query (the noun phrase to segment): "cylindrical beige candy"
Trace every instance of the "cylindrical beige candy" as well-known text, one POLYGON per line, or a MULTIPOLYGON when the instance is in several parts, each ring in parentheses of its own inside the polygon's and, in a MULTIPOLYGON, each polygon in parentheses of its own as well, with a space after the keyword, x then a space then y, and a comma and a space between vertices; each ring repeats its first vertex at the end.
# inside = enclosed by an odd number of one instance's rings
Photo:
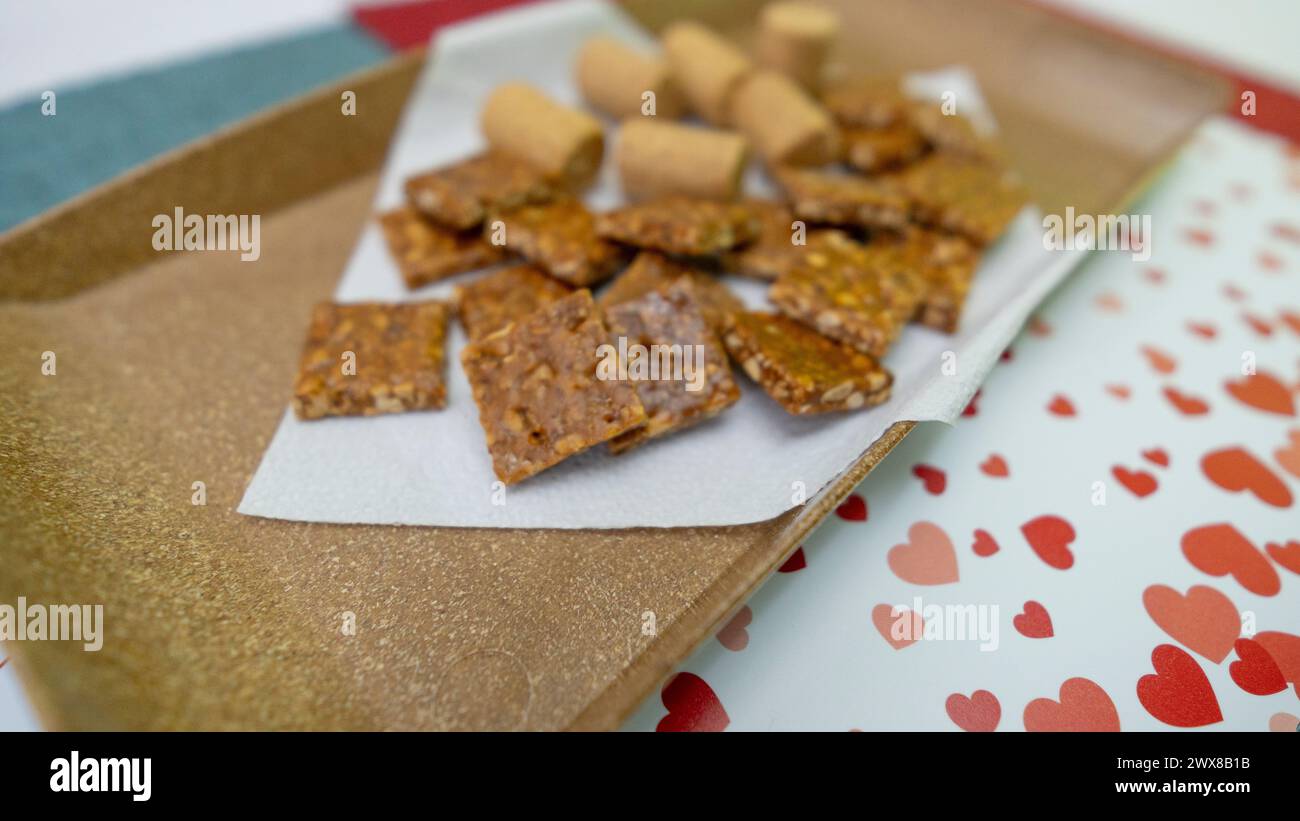
POLYGON ((838 131, 829 113, 786 76, 773 71, 759 71, 750 76, 737 92, 733 101, 732 115, 735 125, 750 141, 761 156, 770 164, 819 165, 833 161, 837 157, 838 131))
POLYGON ((522 158, 543 172, 554 176, 577 188, 592 182, 599 169, 604 149, 603 129, 599 121, 588 113, 559 104, 534 87, 521 83, 508 83, 497 87, 490 95, 481 112, 481 127, 490 147, 522 158))
POLYGON ((747 143, 741 135, 727 131, 669 123, 647 118, 632 118, 624 121, 620 130, 617 158, 624 194, 633 200, 672 195, 680 195, 719 200, 734 199, 738 193, 747 157, 747 143))
POLYGON ((839 20, 835 12, 825 7, 810 3, 798 2, 775 2, 764 7, 761 17, 757 45, 758 62, 769 68, 782 72, 810 91, 817 91, 822 83, 826 57, 839 31, 839 20))
POLYGON ((651 115, 671 119, 678 119, 685 111, 685 99, 672 78, 666 61, 637 51, 612 37, 599 36, 587 40, 578 55, 575 68, 577 84, 585 100, 593 107, 617 119, 640 115, 651 115), (647 94, 652 95, 653 109, 647 110, 647 94))
POLYGON ((695 22, 683 21, 672 25, 663 32, 662 41, 675 81, 681 88, 694 111, 710 123, 717 125, 727 125, 733 95, 743 80, 754 69, 752 63, 741 51, 707 28, 695 22))

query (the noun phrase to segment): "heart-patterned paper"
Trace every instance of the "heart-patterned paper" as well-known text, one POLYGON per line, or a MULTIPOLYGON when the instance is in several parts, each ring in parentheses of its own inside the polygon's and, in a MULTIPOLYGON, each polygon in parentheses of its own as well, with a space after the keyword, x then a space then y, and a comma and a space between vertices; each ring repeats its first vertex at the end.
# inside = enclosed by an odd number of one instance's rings
MULTIPOLYGON (((1300 159, 1227 123, 1210 123, 1187 150, 1195 162, 1180 163, 1144 205, 1156 223, 1172 226, 1146 263, 1122 253, 1095 254, 1033 315, 952 426, 921 424, 877 467, 828 523, 804 538, 799 571, 777 573, 749 600, 748 646, 738 652, 712 640, 682 666, 709 684, 728 729, 995 731, 1296 731, 1300 721, 1300 271, 1300 159)), ((633 719, 630 725, 653 730, 668 712, 656 696, 633 719)))

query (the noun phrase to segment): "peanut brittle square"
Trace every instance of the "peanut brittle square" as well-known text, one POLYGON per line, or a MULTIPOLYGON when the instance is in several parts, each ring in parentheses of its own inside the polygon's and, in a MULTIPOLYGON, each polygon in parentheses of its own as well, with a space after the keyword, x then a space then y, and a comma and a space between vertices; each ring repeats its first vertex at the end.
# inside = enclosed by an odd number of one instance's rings
POLYGON ((408 303, 319 304, 315 307, 294 390, 293 405, 298 418, 308 420, 331 416, 369 415, 444 407, 446 399, 444 368, 446 324, 451 309, 440 300, 408 303))
POLYGON ((572 293, 572 288, 546 275, 538 268, 526 264, 503 268, 457 288, 457 303, 460 320, 470 340, 480 339, 512 322, 520 319, 547 305, 572 293))
POLYGON ((650 439, 685 428, 714 416, 736 402, 741 394, 733 379, 727 354, 695 301, 692 280, 684 278, 662 291, 650 291, 638 299, 618 304, 605 310, 606 324, 620 351, 630 351, 624 362, 647 415, 646 423, 609 441, 610 452, 622 453, 650 439))
POLYGON ((856 409, 885 402, 889 397, 893 377, 871 356, 827 338, 784 316, 759 312, 741 312, 733 316, 733 323, 724 336, 725 347, 745 373, 790 413, 798 415, 856 409))
POLYGON ((597 301, 606 312, 613 306, 641 298, 652 291, 665 291, 684 276, 692 282, 694 300, 711 328, 720 331, 725 325, 727 314, 743 309, 742 303, 724 284, 712 275, 686 263, 671 259, 654 251, 642 251, 634 260, 627 270, 610 284, 597 301))
POLYGON ((451 228, 465 230, 480 226, 491 209, 512 207, 523 203, 544 201, 557 193, 555 184, 542 173, 521 159, 499 152, 488 151, 441 168, 411 177, 406 181, 404 189, 409 202, 428 217, 451 228))
POLYGON ((1028 201, 1025 192, 1004 169, 987 163, 936 152, 904 169, 896 175, 897 184, 912 200, 917 216, 921 221, 967 237, 980 245, 985 245, 996 239, 1028 201))
POLYGON ((874 173, 904 165, 920 157, 927 149, 927 143, 919 130, 906 121, 899 122, 879 129, 845 128, 842 132, 845 159, 850 166, 866 173, 874 173))
POLYGON ((796 217, 810 222, 898 230, 907 224, 910 212, 908 199, 887 181, 867 178, 860 175, 801 170, 784 166, 776 171, 777 180, 785 192, 796 217))
POLYGON ((433 223, 412 207, 404 206, 379 216, 379 221, 390 250, 409 289, 415 289, 456 274, 481 268, 502 261, 505 251, 488 243, 478 231, 458 231, 433 223))
POLYGON ((917 226, 900 239, 888 238, 873 239, 872 245, 880 243, 901 257, 902 263, 919 271, 923 284, 923 294, 913 320, 929 327, 948 333, 956 332, 962 310, 981 254, 966 238, 917 226))
POLYGON ((803 250, 803 245, 795 243, 794 214, 785 204, 762 200, 747 200, 745 204, 758 219, 759 229, 756 239, 747 245, 725 253, 721 259, 722 268, 729 272, 764 280, 774 280, 803 250))
POLYGON ((494 223, 500 221, 506 247, 542 268, 553 277, 576 287, 587 287, 605 281, 624 265, 630 255, 624 248, 595 236, 593 215, 582 203, 570 196, 541 204, 528 204, 500 211, 494 211, 486 228, 489 236, 498 230, 494 223))
POLYGON ((914 314, 922 296, 924 286, 917 262, 906 259, 891 246, 882 244, 862 245, 841 232, 827 232, 817 238, 800 259, 774 282, 769 292, 769 299, 786 315, 829 337, 877 357, 882 357, 914 314))
POLYGON ((899 78, 895 76, 862 77, 844 81, 826 90, 823 95, 823 104, 836 120, 844 126, 866 128, 884 128, 904 119, 908 105, 908 99, 902 91, 899 78))
POLYGON ((599 214, 596 220, 596 232, 604 238, 645 249, 690 256, 706 256, 718 254, 753 240, 757 235, 760 227, 756 216, 745 206, 740 204, 676 196, 672 196, 626 206, 616 210, 599 214))
POLYGON ((946 113, 938 102, 914 101, 908 107, 908 122, 919 132, 926 143, 936 150, 946 154, 959 155, 972 159, 998 161, 1002 154, 1001 148, 995 140, 980 134, 971 120, 964 116, 954 113, 946 113))
POLYGON ((472 389, 496 476, 507 485, 519 482, 578 453, 645 423, 646 415, 635 389, 629 381, 604 378, 597 367, 610 338, 589 291, 584 289, 547 305, 522 319, 467 345, 461 352, 461 360, 472 389))

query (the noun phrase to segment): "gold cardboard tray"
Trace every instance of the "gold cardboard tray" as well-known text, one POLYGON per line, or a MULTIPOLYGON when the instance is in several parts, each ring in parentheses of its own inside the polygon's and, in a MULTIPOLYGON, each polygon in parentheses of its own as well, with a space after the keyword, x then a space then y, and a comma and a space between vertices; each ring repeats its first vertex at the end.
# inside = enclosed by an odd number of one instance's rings
MULTIPOLYGON (((898 424, 827 491, 804 508, 744 527, 575 532, 318 525, 247 518, 233 512, 286 404, 310 305, 329 296, 369 211, 378 167, 424 55, 417 52, 280 107, 148 164, 0 237, 0 540, 0 602, 103 603, 106 638, 98 654, 61 642, 10 643, 8 649, 44 724, 51 729, 612 729, 744 600, 911 428, 898 424), (151 248, 152 217, 181 205, 187 213, 264 214, 261 261, 242 264, 233 253, 159 253, 151 248), (341 91, 356 91, 359 116, 340 117, 341 91), (57 353, 57 376, 40 373, 44 351, 57 353), (191 505, 193 482, 206 483, 207 505, 191 505), (345 613, 356 614, 355 636, 341 633, 345 613)), ((1024 3, 949 0, 838 0, 847 33, 836 57, 850 70, 930 68, 958 63, 973 67, 1005 134, 1011 156, 1045 209, 1118 210, 1202 119, 1225 104, 1226 88, 1210 75, 1137 50, 1024 3)), ((653 29, 687 11, 744 41, 758 4, 635 1, 627 8, 653 29)))

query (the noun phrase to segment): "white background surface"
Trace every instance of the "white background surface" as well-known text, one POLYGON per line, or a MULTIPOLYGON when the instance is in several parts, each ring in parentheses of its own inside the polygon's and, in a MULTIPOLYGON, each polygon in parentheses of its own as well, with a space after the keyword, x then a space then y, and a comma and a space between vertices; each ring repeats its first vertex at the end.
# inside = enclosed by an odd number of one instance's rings
MULTIPOLYGON (((90 81, 101 76, 263 39, 340 18, 347 4, 341 0, 222 0, 218 2, 163 2, 159 0, 35 0, 0 0, 0 106, 58 83, 90 81)), ((1049 0, 1048 2, 1150 34, 1154 38, 1202 52, 1279 79, 1292 88, 1300 88, 1300 50, 1295 43, 1296 0, 1245 0, 1241 3, 1212 0, 1049 0)), ((0 669, 0 729, 37 729, 37 725, 10 665, 0 669)))

